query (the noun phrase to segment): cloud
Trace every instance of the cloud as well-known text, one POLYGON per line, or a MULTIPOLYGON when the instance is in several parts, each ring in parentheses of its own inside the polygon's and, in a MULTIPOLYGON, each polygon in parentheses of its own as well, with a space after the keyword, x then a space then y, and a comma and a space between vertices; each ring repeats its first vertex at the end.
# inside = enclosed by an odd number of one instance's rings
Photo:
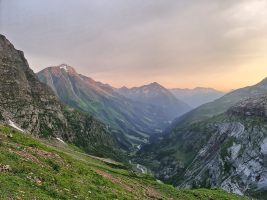
POLYGON ((77 1, 65 0, 29 0, 25 1, 13 0, 2 0, 0 10, 2 14, 0 24, 0 31, 6 34, 20 48, 24 50, 32 67, 36 70, 63 62, 73 64, 80 72, 119 86, 125 84, 131 85, 154 81, 160 81, 168 85, 185 86, 191 81, 197 84, 207 84, 222 85, 207 77, 207 73, 212 77, 220 73, 227 78, 234 73, 240 72, 240 68, 247 68, 248 65, 261 67, 265 64, 267 31, 267 2, 262 0, 243 0, 237 1, 205 0, 201 1, 173 0, 94 0, 90 1, 82 0, 77 1))

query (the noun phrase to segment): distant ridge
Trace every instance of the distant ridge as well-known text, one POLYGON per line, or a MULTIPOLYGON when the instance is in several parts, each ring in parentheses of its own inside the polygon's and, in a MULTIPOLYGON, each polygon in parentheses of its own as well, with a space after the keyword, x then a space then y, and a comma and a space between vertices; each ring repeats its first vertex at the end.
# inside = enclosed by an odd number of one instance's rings
POLYGON ((195 108, 201 105, 206 103, 211 102, 223 96, 226 93, 213 89, 214 88, 197 87, 193 89, 186 89, 188 88, 183 89, 177 88, 169 89, 176 97, 188 103, 191 107, 195 108))
POLYGON ((169 90, 165 88, 157 82, 153 82, 153 83, 138 87, 133 87, 131 88, 123 87, 116 90, 122 95, 130 99, 148 104, 156 105, 160 107, 166 112, 165 114, 168 120, 171 121, 175 118, 191 110, 191 107, 184 102, 176 98, 169 90))

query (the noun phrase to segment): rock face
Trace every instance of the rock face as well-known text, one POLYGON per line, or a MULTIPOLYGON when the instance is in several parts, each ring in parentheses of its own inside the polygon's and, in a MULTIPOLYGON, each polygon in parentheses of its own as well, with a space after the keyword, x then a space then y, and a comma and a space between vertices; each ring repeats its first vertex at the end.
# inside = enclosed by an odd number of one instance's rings
POLYGON ((242 100, 230 108, 223 114, 191 124, 185 124, 178 126, 168 135, 154 143, 143 147, 138 155, 147 161, 142 164, 147 164, 155 173, 157 177, 166 182, 169 182, 180 188, 199 188, 203 187, 210 188, 222 188, 228 192, 254 196, 263 200, 267 192, 267 126, 266 122, 267 118, 267 95, 262 94, 242 100))
POLYGON ((14 49, 13 45, 1 35, 0 40, 0 78, 1 82, 0 87, 0 107, 2 116, 18 123, 22 128, 34 133, 38 133, 43 131, 43 123, 51 129, 56 126, 55 122, 52 118, 56 118, 66 125, 66 120, 61 112, 62 106, 56 97, 49 88, 40 83, 33 72, 28 66, 28 64, 22 52, 14 49), (45 115, 47 111, 51 115, 45 115))
POLYGON ((266 117, 267 115, 267 96, 264 94, 260 94, 262 95, 257 95, 253 97, 248 98, 241 101, 232 107, 231 108, 228 112, 231 113, 244 116, 251 116, 266 117))
MULTIPOLYGON (((267 190, 267 127, 262 121, 262 125, 255 119, 245 119, 232 116, 224 122, 208 123, 204 125, 195 124, 196 129, 186 132, 187 135, 183 135, 179 137, 182 141, 174 150, 168 146, 154 154, 149 154, 154 163, 159 163, 158 169, 154 169, 159 179, 172 183, 181 188, 221 188, 231 193, 235 193, 243 195, 255 195, 267 190), (201 126, 205 126, 206 135, 203 135, 201 126), (188 151, 191 147, 191 152, 188 151), (199 144, 197 141, 201 141, 199 144)), ((146 152, 143 156, 148 154, 146 152)))
POLYGON ((183 183, 178 186, 184 188, 201 187, 213 187, 211 188, 219 187, 229 192, 243 195, 244 194, 251 194, 255 190, 260 188, 267 183, 266 159, 265 146, 265 142, 267 138, 266 127, 248 126, 245 122, 235 121, 237 122, 225 123, 220 123, 216 124, 217 131, 214 132, 206 144, 198 153, 190 165, 185 171, 184 179, 183 183))
POLYGON ((2 35, 0 35, 0 120, 4 123, 8 123, 12 122, 25 131, 36 135, 48 137, 58 137, 64 140, 75 144, 92 153, 99 154, 105 154, 105 152, 114 152, 116 145, 115 141, 105 125, 97 121, 90 116, 75 111, 64 106, 54 94, 51 89, 44 84, 40 82, 31 69, 30 69, 22 51, 16 50, 12 44, 2 35))

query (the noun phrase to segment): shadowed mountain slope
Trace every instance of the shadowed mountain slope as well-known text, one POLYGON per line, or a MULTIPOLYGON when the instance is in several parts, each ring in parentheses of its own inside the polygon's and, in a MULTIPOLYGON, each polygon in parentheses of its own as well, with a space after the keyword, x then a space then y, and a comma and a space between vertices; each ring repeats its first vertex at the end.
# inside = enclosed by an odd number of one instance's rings
POLYGON ((164 113, 160 114, 165 116, 165 120, 171 121, 175 118, 187 112, 191 109, 188 105, 175 97, 170 91, 159 84, 155 82, 150 84, 139 87, 128 88, 124 87, 117 89, 118 92, 126 97, 135 101, 137 101, 148 104, 154 105, 161 108, 163 112, 164 113))
POLYGON ((74 110, 64 106, 54 94, 52 90, 44 84, 39 81, 37 77, 30 68, 22 52, 15 49, 13 45, 2 35, 0 35, 0 119, 3 123, 7 123, 21 128, 26 132, 43 137, 57 137, 81 147, 88 152, 103 156, 110 156, 115 157, 119 156, 118 149, 118 144, 115 138, 104 124, 98 121, 91 116, 74 110))
POLYGON ((191 117, 201 109, 201 107, 183 116, 181 120, 169 130, 169 134, 165 135, 152 143, 143 147, 138 153, 137 161, 149 167, 155 174, 160 179, 173 184, 181 188, 198 188, 202 187, 211 188, 215 188, 219 187, 229 192, 254 196, 260 199, 264 199, 267 189, 267 153, 266 149, 267 143, 267 128, 266 124, 267 116, 267 84, 266 79, 255 85, 234 91, 215 101, 202 107, 211 109, 211 107, 216 105, 220 108, 210 115, 214 117, 209 117, 200 114, 198 120, 190 121, 191 117))
MULTIPOLYGON (((169 121, 180 114, 172 111, 169 115, 169 106, 177 106, 177 101, 172 95, 169 100, 175 102, 169 105, 167 110, 161 101, 156 104, 152 102, 139 101, 136 99, 132 99, 125 97, 114 90, 111 86, 95 81, 92 79, 83 75, 79 74, 70 66, 63 64, 61 66, 49 67, 41 71, 37 74, 40 80, 41 81, 51 87, 53 90, 62 101, 70 106, 92 114, 105 123, 112 127, 114 132, 119 132, 125 136, 127 140, 135 146, 146 142, 149 136, 154 134, 160 132, 169 125, 169 121)), ((167 91, 169 96, 171 94, 167 91)))

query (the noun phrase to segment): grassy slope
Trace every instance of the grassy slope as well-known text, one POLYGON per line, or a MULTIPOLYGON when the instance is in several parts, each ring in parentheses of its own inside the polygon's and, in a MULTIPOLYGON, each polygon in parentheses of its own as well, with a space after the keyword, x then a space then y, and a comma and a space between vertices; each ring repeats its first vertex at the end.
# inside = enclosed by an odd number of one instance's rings
POLYGON ((130 171, 121 164, 107 161, 103 161, 89 156, 83 153, 78 149, 55 141, 43 141, 25 135, 7 127, 0 126, 0 199, 95 199, 166 199, 181 199, 185 200, 190 199, 245 199, 236 195, 227 194, 220 190, 207 190, 203 189, 197 190, 177 190, 171 186, 158 183, 151 177, 140 175, 130 171), (11 170, 1 171, 1 165, 9 165, 11 170))

